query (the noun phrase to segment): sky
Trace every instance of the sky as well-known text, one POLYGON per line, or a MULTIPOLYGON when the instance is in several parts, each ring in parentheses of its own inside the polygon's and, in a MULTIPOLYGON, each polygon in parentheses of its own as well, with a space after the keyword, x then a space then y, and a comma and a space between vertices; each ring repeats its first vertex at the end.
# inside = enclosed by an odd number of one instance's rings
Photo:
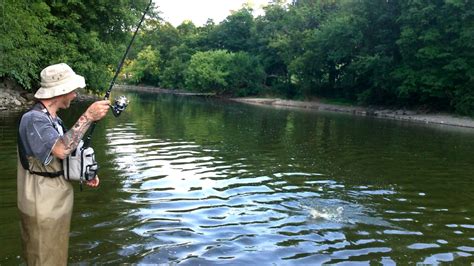
POLYGON ((229 15, 231 10, 239 10, 244 3, 251 3, 254 10, 254 15, 258 15, 263 14, 261 8, 264 5, 268 4, 269 0, 156 0, 153 2, 157 5, 163 19, 169 22, 174 26, 178 26, 185 20, 190 20, 197 26, 201 26, 205 24, 208 18, 212 18, 216 24, 220 23, 222 21, 229 15))

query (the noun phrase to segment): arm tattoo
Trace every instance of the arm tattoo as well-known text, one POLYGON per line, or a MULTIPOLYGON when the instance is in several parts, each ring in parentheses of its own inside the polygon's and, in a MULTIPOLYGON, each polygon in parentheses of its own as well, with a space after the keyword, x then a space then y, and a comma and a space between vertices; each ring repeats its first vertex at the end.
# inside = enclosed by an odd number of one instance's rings
POLYGON ((72 154, 70 153, 75 150, 79 143, 82 138, 92 123, 93 121, 90 119, 84 114, 83 114, 69 131, 68 131, 62 136, 60 140, 64 144, 65 150, 66 155, 72 154))

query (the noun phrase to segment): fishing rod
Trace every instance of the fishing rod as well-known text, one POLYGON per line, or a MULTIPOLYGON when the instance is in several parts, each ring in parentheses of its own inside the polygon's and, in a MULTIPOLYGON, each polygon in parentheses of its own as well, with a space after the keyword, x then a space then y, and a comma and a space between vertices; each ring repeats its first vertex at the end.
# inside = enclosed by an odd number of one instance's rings
MULTIPOLYGON (((113 87, 129 51, 131 46, 134 41, 138 31, 142 24, 149 9, 151 5, 153 0, 150 1, 144 12, 138 25, 134 33, 120 62, 116 70, 113 78, 104 96, 104 100, 108 100, 113 87)), ((128 105, 129 101, 124 95, 117 97, 114 101, 114 105, 110 106, 115 117, 118 117, 125 109, 128 105)), ((94 121, 89 130, 89 132, 84 142, 84 148, 89 147, 91 141, 92 135, 96 127, 97 121, 94 121)))

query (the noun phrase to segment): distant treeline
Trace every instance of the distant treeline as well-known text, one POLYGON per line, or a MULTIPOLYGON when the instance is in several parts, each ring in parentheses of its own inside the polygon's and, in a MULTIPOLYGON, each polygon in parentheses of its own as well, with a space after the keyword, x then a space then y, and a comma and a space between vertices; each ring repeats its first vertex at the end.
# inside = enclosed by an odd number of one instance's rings
MULTIPOLYGON (((219 25, 210 20, 203 27, 197 27, 191 22, 184 22, 177 27, 162 21, 157 14, 151 14, 132 49, 121 76, 122 82, 137 84, 146 84, 164 88, 208 92, 234 96, 267 95, 301 99, 324 97, 366 105, 376 105, 450 111, 474 116, 474 5, 469 0, 295 0, 288 4, 279 0, 274 0, 266 7, 262 16, 254 18, 250 6, 244 6, 230 15, 219 25)), ((0 20, 1 41, 0 76, 12 77, 27 88, 34 87, 40 69, 51 62, 64 61, 70 63, 86 76, 90 87, 100 91, 105 88, 135 25, 147 1, 88 1, 84 0, 66 1, 21 1, 5 0, 3 6, 4 20, 0 20)))

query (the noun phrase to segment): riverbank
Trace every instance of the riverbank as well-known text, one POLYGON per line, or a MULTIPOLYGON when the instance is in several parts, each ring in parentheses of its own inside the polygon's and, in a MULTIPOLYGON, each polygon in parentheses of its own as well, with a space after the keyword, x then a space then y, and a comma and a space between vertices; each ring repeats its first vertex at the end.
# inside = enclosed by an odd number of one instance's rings
MULTIPOLYGON (((287 100, 275 98, 229 98, 229 100, 242 103, 250 104, 271 106, 277 108, 289 108, 308 109, 341 113, 345 113, 362 116, 368 116, 389 119, 432 124, 436 124, 459 127, 474 128, 474 118, 457 116, 452 114, 434 113, 423 113, 411 110, 403 110, 379 109, 369 108, 358 106, 351 106, 323 103, 319 101, 303 101, 287 100)), ((116 88, 120 90, 140 91, 156 93, 169 93, 178 95, 205 96, 214 96, 214 94, 199 93, 195 93, 177 90, 170 90, 147 86, 116 85, 116 88)))
POLYGON ((460 127, 474 128, 474 118, 457 116, 451 114, 435 113, 420 113, 416 111, 382 109, 367 108, 358 106, 351 106, 328 104, 317 101, 302 101, 286 100, 275 98, 232 98, 231 100, 238 102, 257 105, 263 105, 272 106, 278 108, 291 108, 308 109, 352 114, 362 116, 368 116, 381 118, 424 123, 436 124, 460 127))
MULTIPOLYGON (((0 112, 20 112, 25 110, 31 107, 35 103, 34 93, 25 90, 16 82, 9 79, 0 79, 0 112)), ((100 98, 97 96, 89 93, 84 89, 77 89, 78 96, 75 101, 90 101, 100 98)))
POLYGON ((162 93, 187 96, 216 96, 216 94, 214 93, 209 93, 189 92, 189 91, 165 89, 156 87, 149 86, 129 85, 119 85, 115 84, 114 89, 118 90, 127 91, 138 91, 143 92, 162 93))
MULTIPOLYGON (((345 113, 362 116, 368 116, 381 118, 415 122, 422 123, 436 124, 459 127, 474 128, 474 119, 469 117, 462 117, 451 114, 435 113, 422 113, 417 111, 407 110, 376 109, 357 106, 351 106, 323 103, 319 101, 301 101, 287 100, 275 98, 230 98, 229 100, 248 104, 272 106, 278 108, 291 108, 308 109, 333 112, 345 113)), ((116 85, 117 89, 124 90, 141 91, 159 93, 169 93, 179 95, 212 96, 214 94, 198 93, 193 93, 177 90, 170 90, 153 87, 145 86, 116 85)))
MULTIPOLYGON (((271 106, 277 108, 290 108, 307 109, 351 114, 361 116, 368 116, 381 118, 432 124, 436 124, 459 127, 474 128, 474 118, 457 116, 452 114, 434 113, 423 113, 415 111, 367 108, 359 106, 351 106, 323 103, 319 101, 301 101, 287 100, 275 98, 231 98, 228 100, 249 104, 271 106)), ((33 104, 34 99, 33 94, 18 89, 6 83, 0 84, 0 112, 19 111, 24 110, 33 104)), ((164 89, 147 86, 116 85, 114 89, 125 91, 140 91, 156 93, 164 93, 188 96, 199 96, 212 97, 216 94, 208 93, 196 93, 184 91, 164 89)), ((78 100, 89 100, 98 96, 88 95, 85 91, 81 90, 79 94, 78 100)))
POLYGON ((26 105, 27 107, 29 103, 32 103, 32 97, 31 100, 27 94, 28 93, 24 93, 14 90, 0 90, 0 111, 20 111, 26 108, 26 105))
POLYGON ((11 111, 20 111, 24 109, 32 103, 34 99, 33 94, 26 91, 21 88, 15 81, 8 79, 0 79, 0 111, 4 112, 11 111))

